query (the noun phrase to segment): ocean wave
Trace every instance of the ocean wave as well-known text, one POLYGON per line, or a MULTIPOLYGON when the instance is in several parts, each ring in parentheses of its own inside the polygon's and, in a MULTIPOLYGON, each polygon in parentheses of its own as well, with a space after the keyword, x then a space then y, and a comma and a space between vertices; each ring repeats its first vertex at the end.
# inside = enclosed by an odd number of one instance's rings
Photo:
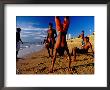
POLYGON ((33 45, 33 44, 29 46, 23 46, 26 48, 22 48, 21 46, 19 53, 18 54, 19 57, 22 57, 28 54, 39 51, 40 50, 43 48, 43 45, 33 45))

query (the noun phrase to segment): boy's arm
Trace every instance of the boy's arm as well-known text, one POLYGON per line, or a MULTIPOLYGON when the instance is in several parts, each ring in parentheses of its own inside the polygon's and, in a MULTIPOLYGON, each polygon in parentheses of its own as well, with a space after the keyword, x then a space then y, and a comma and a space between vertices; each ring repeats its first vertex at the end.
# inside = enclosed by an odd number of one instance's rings
POLYGON ((47 40, 49 38, 49 34, 47 29, 47 40))

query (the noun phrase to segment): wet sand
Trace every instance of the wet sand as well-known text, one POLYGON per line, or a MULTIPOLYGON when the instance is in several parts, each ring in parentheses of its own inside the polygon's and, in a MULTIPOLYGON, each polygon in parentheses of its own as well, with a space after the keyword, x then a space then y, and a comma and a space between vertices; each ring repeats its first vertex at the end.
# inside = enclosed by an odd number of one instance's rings
MULTIPOLYGON (((50 73, 49 70, 50 67, 52 62, 51 63, 52 59, 52 58, 48 56, 47 50, 44 47, 43 49, 37 52, 32 53, 23 57, 23 58, 18 59, 16 65, 16 74, 27 74, 25 75, 30 74, 76 74, 80 75, 85 74, 94 74, 94 57, 93 57, 90 49, 88 54, 77 54, 76 60, 74 63, 73 59, 73 55, 71 58, 72 58, 71 66, 71 70, 68 70, 68 66, 69 62, 68 57, 65 52, 65 56, 63 57, 61 57, 57 55, 56 61, 54 66, 54 70, 53 73, 50 73)), ((69 49, 70 53, 72 49, 72 48, 78 46, 76 47, 80 47, 81 45, 81 40, 80 38, 77 38, 68 40, 67 41, 69 49)), ((92 44, 94 49, 94 36, 90 36, 90 41, 92 44)))

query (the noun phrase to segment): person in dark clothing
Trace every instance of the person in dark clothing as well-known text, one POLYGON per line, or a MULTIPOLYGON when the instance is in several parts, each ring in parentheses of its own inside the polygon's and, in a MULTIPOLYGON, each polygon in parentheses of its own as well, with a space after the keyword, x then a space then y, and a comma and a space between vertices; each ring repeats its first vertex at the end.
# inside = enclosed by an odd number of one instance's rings
POLYGON ((22 39, 21 41, 20 35, 21 28, 17 28, 16 37, 16 60, 17 58, 18 52, 20 48, 20 42, 22 42, 23 45, 22 39))

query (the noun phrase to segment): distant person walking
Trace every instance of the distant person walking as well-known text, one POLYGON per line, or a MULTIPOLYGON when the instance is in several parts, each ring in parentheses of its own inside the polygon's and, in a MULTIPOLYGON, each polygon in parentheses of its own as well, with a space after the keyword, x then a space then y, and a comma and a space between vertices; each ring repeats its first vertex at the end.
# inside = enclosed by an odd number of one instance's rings
POLYGON ((18 59, 17 54, 18 56, 18 52, 20 48, 20 43, 21 41, 23 45, 23 43, 20 37, 21 28, 17 28, 16 35, 16 59, 18 59))

